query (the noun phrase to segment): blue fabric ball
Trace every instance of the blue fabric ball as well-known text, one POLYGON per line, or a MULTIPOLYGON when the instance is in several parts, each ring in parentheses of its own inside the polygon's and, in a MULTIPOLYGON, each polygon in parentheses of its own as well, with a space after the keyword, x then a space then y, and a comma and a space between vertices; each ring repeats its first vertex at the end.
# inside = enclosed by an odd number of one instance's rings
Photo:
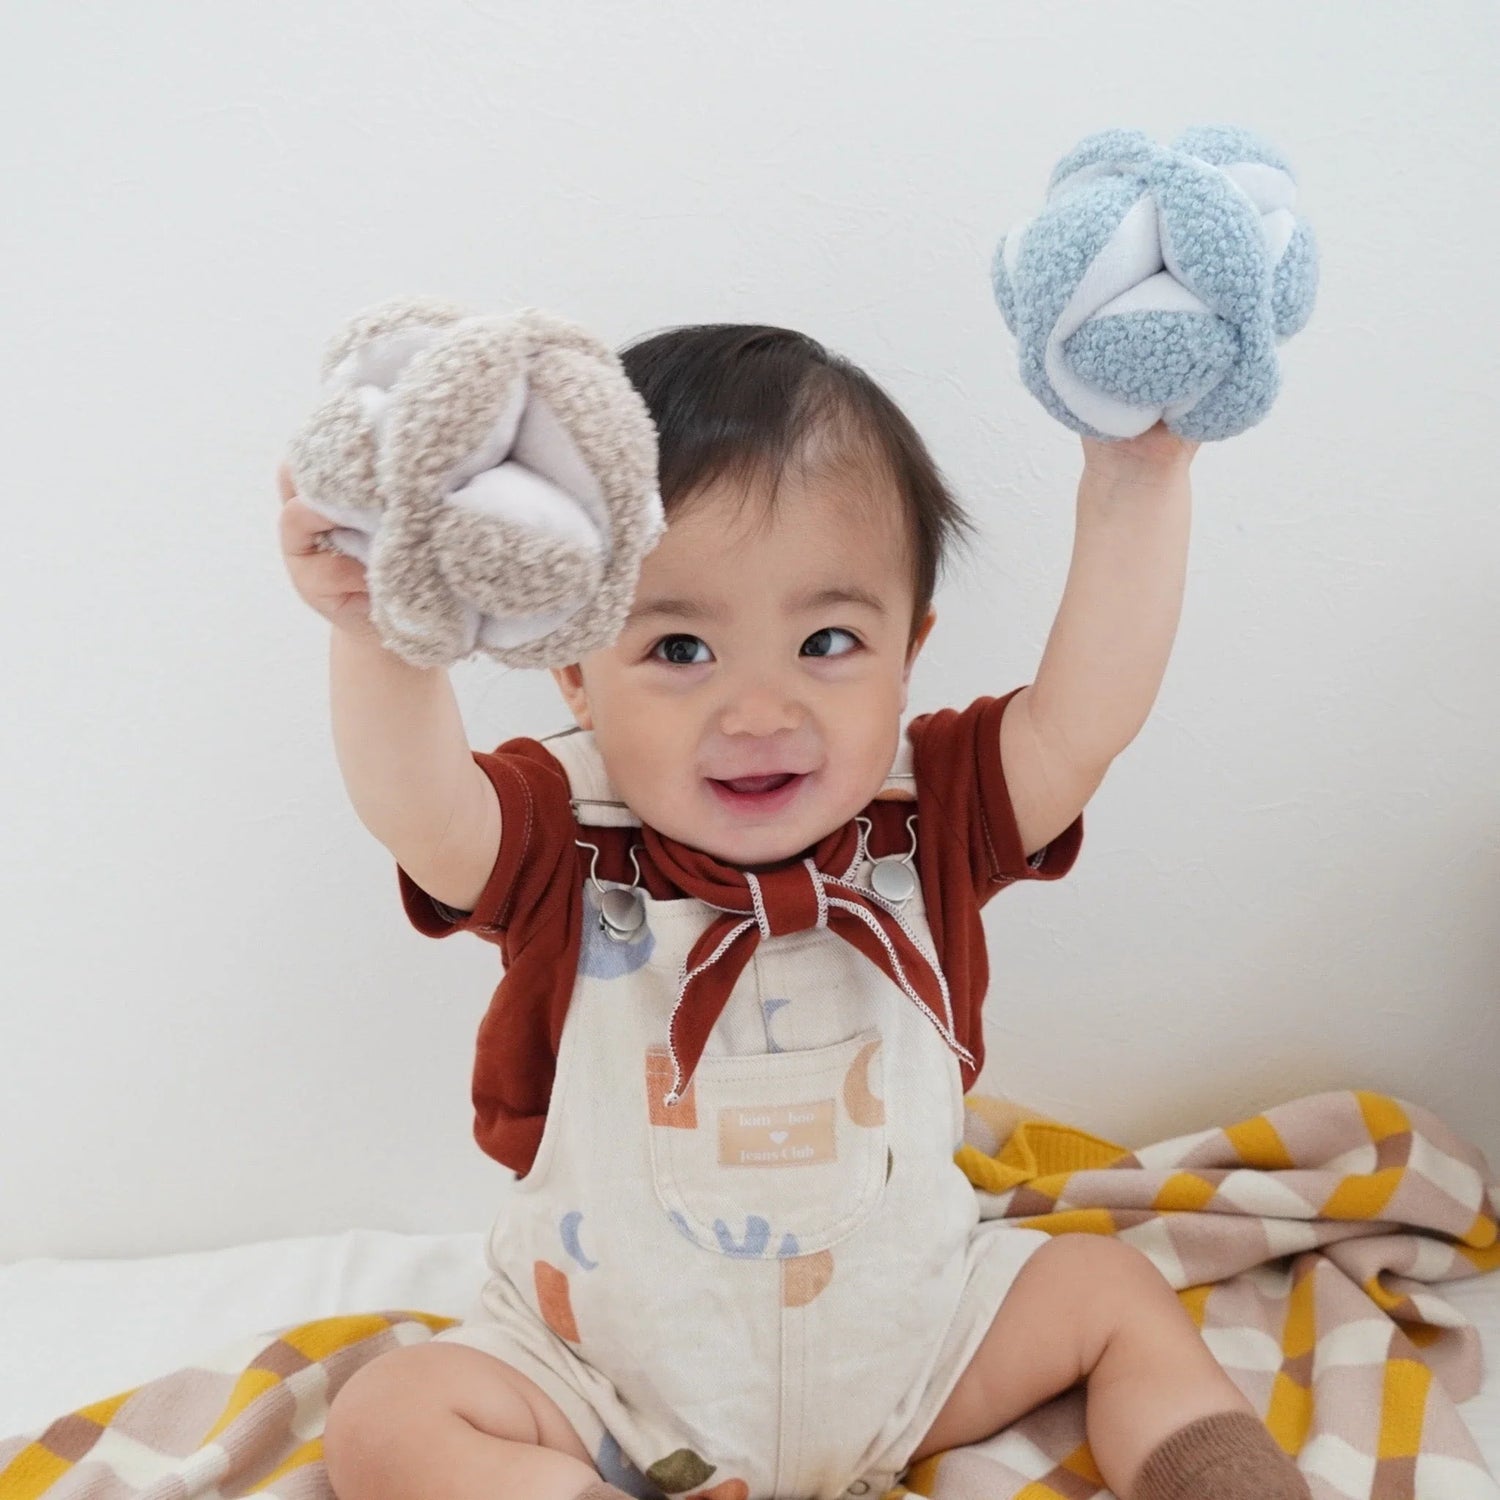
POLYGON ((1057 163, 1043 210, 1001 239, 990 266, 997 304, 1019 345, 1020 372, 1027 387, 1057 419, 1080 434, 1102 439, 1132 438, 1161 421, 1188 440, 1222 440, 1255 425, 1269 410, 1281 384, 1275 345, 1300 330, 1310 318, 1319 274, 1316 245, 1309 225, 1294 212, 1296 185, 1290 166, 1272 146, 1246 129, 1200 125, 1163 148, 1138 130, 1113 129, 1088 136, 1057 163))

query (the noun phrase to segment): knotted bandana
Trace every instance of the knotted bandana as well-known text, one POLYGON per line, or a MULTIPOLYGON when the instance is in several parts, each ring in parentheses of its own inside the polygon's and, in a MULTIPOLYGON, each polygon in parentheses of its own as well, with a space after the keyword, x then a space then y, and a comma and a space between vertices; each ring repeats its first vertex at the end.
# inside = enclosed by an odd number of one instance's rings
POLYGON ((973 1055, 957 1041, 946 978, 917 942, 895 904, 853 882, 864 853, 863 829, 852 819, 820 840, 811 856, 773 870, 758 872, 740 869, 642 824, 643 840, 656 866, 687 894, 723 912, 702 933, 679 968, 677 1000, 668 1024, 668 1046, 673 1066, 673 1085, 663 1102, 670 1107, 678 1102, 702 1055, 709 1034, 737 980, 761 939, 824 927, 849 942, 890 976, 925 1014, 956 1055, 973 1066, 973 1055))

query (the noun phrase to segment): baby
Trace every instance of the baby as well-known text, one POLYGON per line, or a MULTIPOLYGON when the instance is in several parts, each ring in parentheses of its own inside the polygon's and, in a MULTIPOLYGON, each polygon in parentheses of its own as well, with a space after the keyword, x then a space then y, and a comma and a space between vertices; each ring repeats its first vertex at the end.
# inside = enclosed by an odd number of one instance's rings
POLYGON ((338 1500, 646 1500, 878 1500, 917 1459, 986 1438, 1078 1382, 1086 1382, 1087 1437, 1101 1474, 1120 1500, 1309 1500, 1305 1482, 1208 1348, 1174 1291, 1143 1253, 1118 1239, 980 1221, 974 1190, 953 1159, 984 1050, 981 1011, 988 980, 980 907, 1009 883, 1065 875, 1080 849, 1082 809, 1155 700, 1181 609, 1194 448, 1159 425, 1135 440, 1084 443, 1073 560, 1056 622, 1031 685, 916 718, 902 731, 910 673, 936 619, 931 600, 948 543, 971 525, 908 420, 869 376, 805 336, 772 326, 716 325, 668 329, 621 354, 657 425, 667 532, 644 560, 630 616, 613 644, 552 673, 576 723, 558 734, 471 752, 446 672, 412 668, 377 642, 360 564, 317 545, 332 523, 300 502, 283 467, 280 542, 297 592, 332 623, 331 694, 338 762, 360 819, 395 858, 407 918, 433 938, 465 929, 501 947, 504 975, 479 1030, 473 1085, 478 1144, 516 1175, 487 1241, 488 1279, 462 1323, 362 1366, 335 1395, 323 1443, 338 1500))

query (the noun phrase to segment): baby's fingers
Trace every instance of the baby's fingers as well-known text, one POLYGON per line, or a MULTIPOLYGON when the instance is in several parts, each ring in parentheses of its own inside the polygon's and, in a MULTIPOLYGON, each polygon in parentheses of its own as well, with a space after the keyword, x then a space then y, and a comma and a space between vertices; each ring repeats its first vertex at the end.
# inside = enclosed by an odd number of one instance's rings
POLYGON ((277 471, 277 484, 282 504, 278 519, 281 547, 288 555, 301 556, 324 550, 324 544, 318 543, 317 535, 330 529, 330 523, 298 499, 295 483, 288 462, 283 461, 277 471))
POLYGON ((363 594, 368 591, 368 581, 365 566, 355 558, 332 549, 316 551, 301 564, 303 575, 318 592, 324 594, 356 592, 363 594))
POLYGON ((301 499, 294 496, 284 501, 278 518, 282 549, 290 555, 303 556, 328 550, 329 545, 324 539, 334 528, 334 522, 305 504, 301 499))

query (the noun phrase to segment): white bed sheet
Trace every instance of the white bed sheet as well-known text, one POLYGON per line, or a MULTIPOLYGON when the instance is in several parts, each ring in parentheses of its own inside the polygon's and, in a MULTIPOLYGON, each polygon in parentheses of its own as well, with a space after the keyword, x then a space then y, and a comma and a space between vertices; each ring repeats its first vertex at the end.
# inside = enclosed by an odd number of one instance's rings
MULTIPOLYGON (((333 1314, 408 1308, 459 1318, 467 1312, 484 1274, 483 1233, 422 1235, 360 1230, 341 1234, 272 1240, 217 1250, 129 1260, 29 1259, 0 1266, 0 1438, 37 1429, 58 1415, 174 1370, 199 1355, 257 1332, 333 1314)), ((1432 1287, 1480 1329, 1487 1373, 1481 1393, 1459 1408, 1493 1472, 1500 1477, 1500 1272, 1432 1287)))
POLYGON ((135 1259, 27 1259, 0 1266, 0 1435, 13 1436, 94 1400, 118 1393, 192 1362, 193 1358, 256 1333, 334 1314, 406 1308, 459 1318, 467 1314, 485 1274, 482 1234, 422 1235, 360 1229, 340 1234, 278 1239, 214 1250, 135 1259))

